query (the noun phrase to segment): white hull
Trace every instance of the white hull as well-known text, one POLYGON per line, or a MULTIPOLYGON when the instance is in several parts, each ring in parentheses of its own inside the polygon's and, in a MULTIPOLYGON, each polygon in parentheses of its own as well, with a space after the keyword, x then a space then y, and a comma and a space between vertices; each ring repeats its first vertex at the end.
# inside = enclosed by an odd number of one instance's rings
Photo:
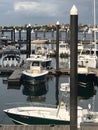
POLYGON ((26 71, 24 70, 22 73, 22 74, 32 78, 35 78, 43 76, 48 74, 48 71, 46 70, 44 70, 39 73, 35 73, 28 71, 30 70, 26 71))
POLYGON ((48 76, 48 71, 46 70, 40 70, 42 69, 38 66, 33 66, 33 68, 32 66, 30 70, 24 70, 22 73, 22 77, 23 81, 27 81, 33 84, 35 84, 41 82, 45 82, 46 80, 47 74, 48 76))
POLYGON ((78 65, 81 66, 89 68, 88 67, 94 68, 98 68, 98 57, 97 56, 89 55, 79 55, 78 60, 78 65))
MULTIPOLYGON (((57 107, 54 107, 50 106, 52 107, 47 106, 47 108, 44 104, 44 106, 36 106, 24 107, 20 107, 8 109, 4 110, 5 113, 14 121, 18 123, 20 122, 22 124, 30 124, 28 123, 33 124, 59 124, 59 125, 61 124, 66 125, 70 124, 70 112, 68 108, 68 106, 66 106, 62 101, 61 105, 56 108, 57 107), (36 119, 36 123, 35 121, 36 119)), ((82 108, 80 107, 78 107, 78 128, 80 125, 81 120, 82 122, 82 108)))

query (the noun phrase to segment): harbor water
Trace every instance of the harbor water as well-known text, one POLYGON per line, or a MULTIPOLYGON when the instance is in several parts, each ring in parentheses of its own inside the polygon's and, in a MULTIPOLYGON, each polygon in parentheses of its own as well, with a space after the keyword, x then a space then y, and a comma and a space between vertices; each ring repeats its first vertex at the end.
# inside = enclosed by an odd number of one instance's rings
MULTIPOLYGON (((65 75, 57 76, 49 75, 47 78, 46 82, 42 83, 43 84, 32 85, 24 83, 22 83, 19 85, 8 85, 7 80, 7 79, 9 75, 1 75, 0 78, 0 118, 0 124, 13 124, 13 123, 9 118, 3 111, 5 109, 17 106, 30 104, 35 103, 41 103, 54 105, 58 105, 62 97, 62 92, 60 91, 60 87, 61 83, 68 83, 70 78, 69 75, 65 75)), ((93 107, 94 112, 95 111, 98 111, 98 101, 97 103, 98 95, 98 89, 97 85, 89 85, 86 90, 86 87, 82 87, 78 86, 79 90, 78 91, 78 105, 84 108, 88 108, 88 104, 90 103, 93 107)), ((65 96, 65 100, 69 103, 69 99, 66 94, 65 96)), ((63 59, 62 65, 64 66, 66 60, 63 59)), ((53 65, 55 62, 55 58, 52 59, 53 65)))
MULTIPOLYGON (((53 76, 49 75, 46 82, 42 84, 38 83, 40 84, 33 86, 35 85, 24 84, 23 82, 19 85, 13 84, 15 85, 8 85, 7 79, 9 75, 0 75, 0 124, 13 124, 13 123, 9 118, 3 111, 5 109, 15 106, 22 104, 24 104, 23 105, 28 103, 30 104, 35 102, 40 103, 42 103, 54 105, 58 105, 61 98, 62 98, 62 94, 60 90, 60 86, 62 82, 63 83, 69 82, 70 77, 68 76, 70 75, 53 76)), ((98 96, 98 85, 96 84, 92 84, 87 87, 88 88, 78 86, 78 105, 84 108, 88 108, 88 104, 90 103, 93 107, 94 112, 95 111, 98 111, 98 100, 97 102, 98 96)), ((66 60, 64 59, 60 59, 60 68, 65 67, 63 68, 68 67, 68 65, 66 66, 66 60)), ((52 58, 52 65, 55 66, 55 58, 52 58)), ((25 32, 23 35, 22 33, 22 39, 25 40, 26 36, 25 32)), ((50 33, 45 37, 48 39, 50 39, 51 35, 51 33, 50 33)), ((65 101, 66 99, 68 103, 69 101, 69 97, 68 99, 66 94, 65 96, 65 101)), ((66 39, 65 34, 64 32, 64 35, 62 35, 63 40, 66 39)), ((43 37, 43 34, 39 34, 39 38, 42 39, 41 37, 43 37)), ((4 34, 8 36, 9 38, 10 34, 6 33, 4 34)), ((32 35, 32 39, 34 39, 34 32, 32 35)), ((18 34, 16 34, 16 39, 18 39, 18 34)), ((80 37, 80 39, 82 39, 82 35, 78 37, 80 37)))

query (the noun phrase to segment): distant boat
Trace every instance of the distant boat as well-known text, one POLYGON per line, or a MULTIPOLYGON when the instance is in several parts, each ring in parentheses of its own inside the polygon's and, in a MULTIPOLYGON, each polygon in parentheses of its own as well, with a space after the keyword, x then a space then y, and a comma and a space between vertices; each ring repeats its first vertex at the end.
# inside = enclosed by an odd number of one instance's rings
POLYGON ((48 50, 47 43, 49 43, 49 41, 47 40, 42 40, 39 39, 31 41, 31 48, 33 48, 34 55, 35 54, 44 55, 48 54, 48 50))
POLYGON ((65 41, 60 41, 59 46, 59 56, 62 58, 66 57, 65 58, 70 56, 70 49, 68 43, 63 42, 65 41))
POLYGON ((7 47, 3 49, 1 60, 1 67, 20 67, 23 61, 21 56, 20 55, 20 50, 15 47, 16 46, 9 46, 11 45, 7 46, 7 47))
POLYGON ((64 92, 68 92, 69 94, 70 90, 70 83, 61 83, 60 91, 64 92))
POLYGON ((26 61, 29 63, 28 68, 22 71, 22 79, 27 81, 33 84, 36 84, 40 82, 44 82, 46 79, 48 73, 47 66, 48 68, 51 62, 51 59, 43 56, 41 55, 31 55, 29 59, 28 57, 26 61))
POLYGON ((98 68, 98 57, 95 55, 94 55, 80 54, 78 57, 78 65, 81 66, 85 67, 98 68))
POLYGON ((87 54, 82 53, 83 51, 78 55, 78 65, 81 66, 94 68, 98 68, 98 57, 96 53, 97 46, 96 43, 97 42, 96 37, 96 25, 95 21, 96 23, 95 12, 95 0, 94 3, 94 26, 92 30, 93 33, 94 31, 94 41, 90 44, 93 44, 94 47, 93 52, 95 53, 91 54, 93 53, 87 54))
POLYGON ((84 48, 84 46, 81 41, 80 43, 79 41, 78 46, 78 53, 80 53, 84 48))
POLYGON ((84 123, 98 123, 98 112, 94 111, 94 108, 95 96, 93 96, 92 105, 90 104, 88 104, 88 109, 86 111, 84 108, 82 121, 84 123))

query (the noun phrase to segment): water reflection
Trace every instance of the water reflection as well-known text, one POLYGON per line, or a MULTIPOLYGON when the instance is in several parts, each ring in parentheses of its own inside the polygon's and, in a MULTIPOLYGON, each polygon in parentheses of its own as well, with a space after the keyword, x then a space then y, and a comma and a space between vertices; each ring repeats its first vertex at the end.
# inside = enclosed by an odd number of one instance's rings
MULTIPOLYGON (((96 78, 95 74, 91 74, 93 73, 87 75, 85 74, 78 74, 78 99, 81 99, 79 98, 84 99, 89 99, 89 98, 94 96, 95 94, 96 96, 96 91, 95 87, 98 83, 98 79, 96 78)), ((70 59, 66 58, 59 58, 59 67, 62 68, 68 68, 70 63, 70 59)), ((59 86, 59 79, 57 79, 57 81, 56 86, 59 86)), ((58 89, 57 87, 55 88, 58 89)), ((70 77, 69 78, 70 80, 70 77)))
POLYGON ((97 92, 93 83, 88 83, 84 86, 81 86, 81 84, 78 84, 78 99, 88 99, 94 96, 94 94, 95 96, 97 92))
POLYGON ((59 77, 57 75, 56 80, 56 85, 54 86, 56 86, 55 90, 56 88, 56 94, 55 92, 56 100, 56 105, 60 104, 59 103, 59 77))
POLYGON ((59 68, 69 68, 70 64, 70 59, 68 58, 59 58, 59 68))
POLYGON ((23 82, 23 87, 22 91, 23 95, 26 95, 27 97, 27 101, 31 102, 36 101, 40 101, 38 102, 45 101, 45 96, 48 91, 48 86, 47 82, 47 81, 40 84, 37 84, 33 85, 35 84, 30 84, 25 82, 25 85, 23 82))
MULTIPOLYGON (((78 89, 78 96, 77 94, 79 100, 80 99, 88 99, 94 96, 94 94, 95 96, 97 92, 95 86, 94 82, 90 80, 91 81, 88 80, 85 84, 85 80, 84 79, 84 84, 80 84, 82 83, 78 82, 78 87, 77 85, 78 89)), ((61 83, 59 82, 61 81, 60 77, 55 77, 56 79, 56 85, 55 83, 56 88, 55 92, 56 98, 56 105, 60 104, 59 103, 59 97, 60 99, 59 95, 62 97, 59 92, 60 91, 60 87, 59 87, 61 83)), ((71 81, 69 79, 71 78, 69 77, 64 77, 69 80, 66 81, 66 80, 62 83, 66 83, 71 81)), ((69 96, 70 98, 70 94, 69 92, 69 96)))
POLYGON ((21 81, 19 82, 15 81, 17 82, 8 82, 7 85, 7 89, 20 89, 21 87, 21 81))

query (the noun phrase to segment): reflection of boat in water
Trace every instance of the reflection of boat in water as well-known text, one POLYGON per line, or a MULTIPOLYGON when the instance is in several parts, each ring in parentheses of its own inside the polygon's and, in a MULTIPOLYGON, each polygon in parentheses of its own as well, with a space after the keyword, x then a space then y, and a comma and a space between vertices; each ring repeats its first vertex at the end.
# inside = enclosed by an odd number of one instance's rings
POLYGON ((59 44, 59 56, 62 58, 66 58, 70 56, 70 51, 69 44, 64 42, 65 41, 61 41, 59 44))
MULTIPOLYGON (((93 81, 87 82, 83 84, 83 79, 81 84, 81 82, 78 82, 77 84, 78 88, 77 92, 78 96, 77 94, 78 98, 79 99, 89 99, 89 98, 94 96, 96 93, 96 92, 93 81)), ((69 96, 70 92, 70 81, 68 82, 61 83, 60 88, 61 93, 62 91, 63 96, 69 96)))
POLYGON ((60 91, 67 92, 69 93, 70 91, 70 83, 61 83, 60 91))
POLYGON ((23 61, 20 55, 20 50, 13 46, 9 46, 4 49, 3 50, 1 61, 1 66, 4 67, 19 67, 22 63, 23 61))
POLYGON ((21 88, 21 86, 19 85, 8 85, 7 89, 17 89, 17 90, 21 88))
POLYGON ((44 82, 40 84, 41 83, 37 84, 34 85, 30 84, 29 84, 25 82, 25 84, 23 84, 23 90, 22 91, 24 95, 31 96, 38 96, 45 95, 47 93, 48 89, 48 87, 47 82, 44 82))
POLYGON ((59 58, 59 68, 69 68, 70 66, 70 59, 68 58, 59 58))
POLYGON ((94 87, 94 84, 88 84, 90 83, 86 84, 85 86, 81 86, 81 84, 78 84, 78 99, 89 99, 89 98, 94 96, 96 93, 96 91, 94 87))

